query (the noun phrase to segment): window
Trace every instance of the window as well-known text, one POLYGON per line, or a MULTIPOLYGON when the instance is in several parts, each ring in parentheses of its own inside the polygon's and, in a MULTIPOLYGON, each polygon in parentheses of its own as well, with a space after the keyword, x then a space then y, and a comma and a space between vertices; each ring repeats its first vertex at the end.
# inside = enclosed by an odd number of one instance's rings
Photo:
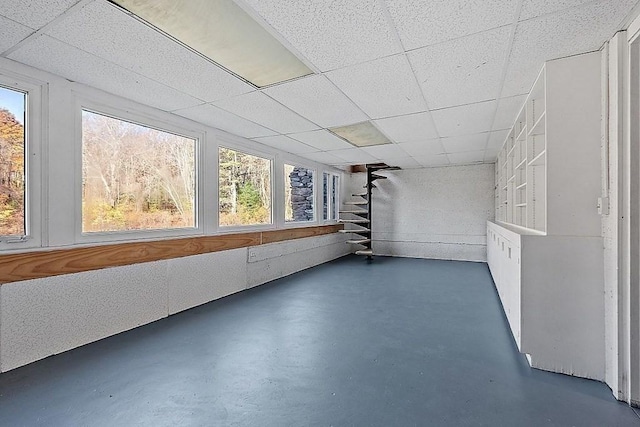
POLYGON ((340 180, 338 175, 332 175, 332 186, 331 199, 332 213, 331 220, 339 220, 339 210, 340 206, 339 193, 339 182, 340 180))
POLYGON ((195 207, 196 203, 196 140, 89 111, 82 110, 82 229, 83 233, 134 230, 148 230, 186 228, 194 228, 196 223, 195 207))
POLYGON ((324 171, 323 176, 323 220, 329 220, 330 207, 329 205, 330 179, 330 175, 324 171))
POLYGON ((220 146, 219 153, 219 226, 238 226, 268 224, 272 224, 271 197, 271 179, 272 161, 267 159, 226 148, 220 146))
POLYGON ((26 140, 25 124, 26 118, 27 93, 20 91, 0 86, 0 236, 24 236, 28 235, 26 216, 26 185, 27 177, 25 160, 26 140))
POLYGON ((315 220, 314 199, 314 171, 305 167, 295 166, 284 164, 285 203, 285 222, 307 222, 315 220))

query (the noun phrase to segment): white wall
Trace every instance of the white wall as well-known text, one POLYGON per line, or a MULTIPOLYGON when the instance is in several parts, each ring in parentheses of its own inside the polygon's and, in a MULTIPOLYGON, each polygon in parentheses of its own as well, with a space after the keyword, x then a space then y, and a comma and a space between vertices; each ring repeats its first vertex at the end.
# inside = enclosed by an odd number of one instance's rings
POLYGON ((322 236, 174 259, 6 284, 0 287, 0 373, 29 363, 139 326, 187 309, 267 282, 345 255, 350 251, 343 234, 332 234, 322 236))
MULTIPOLYGON (((373 190, 373 248, 375 254, 409 257, 477 261, 486 261, 486 221, 494 219, 494 164, 482 164, 478 165, 417 169, 382 172, 389 179, 375 182, 378 188, 373 190)), ((362 186, 366 180, 366 173, 351 174, 350 185, 347 196, 362 191, 362 186)))

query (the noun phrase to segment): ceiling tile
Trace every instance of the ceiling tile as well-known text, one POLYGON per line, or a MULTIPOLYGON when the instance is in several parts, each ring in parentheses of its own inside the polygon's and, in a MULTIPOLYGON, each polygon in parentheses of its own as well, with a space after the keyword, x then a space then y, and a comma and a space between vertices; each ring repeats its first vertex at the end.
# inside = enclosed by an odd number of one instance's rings
POLYGON ((413 158, 424 167, 436 167, 447 166, 451 164, 446 154, 441 154, 439 155, 433 155, 417 157, 413 158))
POLYGON ((405 55, 401 54, 379 59, 374 61, 337 70, 327 73, 327 77, 332 81, 361 108, 372 118, 380 118, 423 111, 427 111, 427 106, 412 70, 405 55))
POLYGON ((435 109, 495 99, 498 94, 508 49, 511 31, 510 26, 496 29, 412 51, 407 54, 425 94, 430 109, 435 109))
POLYGON ((388 22, 380 2, 376 0, 352 0, 346 1, 324 0, 301 0, 287 2, 285 7, 281 0, 246 0, 247 3, 294 47, 323 72, 363 62, 401 52, 401 47, 397 42, 392 28, 388 22))
POLYGON ((549 60, 597 50, 619 30, 623 21, 631 11, 637 0, 600 0, 581 7, 569 9, 555 14, 543 16, 519 23, 517 27, 502 94, 505 97, 529 92, 544 62, 549 60))
POLYGON ((314 75, 275 86, 264 90, 266 94, 303 116, 322 127, 332 127, 361 122, 369 119, 356 105, 339 90, 323 75, 314 75))
POLYGON ((395 166, 399 167, 403 169, 413 169, 420 168, 423 166, 417 162, 414 158, 410 157, 404 157, 406 158, 398 159, 394 159, 390 162, 389 166, 395 166))
POLYGON ((513 125, 518 114, 526 101, 527 95, 518 95, 499 99, 496 114, 492 128, 493 130, 510 129, 513 125))
POLYGON ((313 161, 329 165, 334 164, 339 164, 343 162, 343 160, 337 157, 330 153, 324 152, 317 152, 313 153, 308 153, 298 154, 302 157, 304 157, 313 161))
POLYGON ((510 131, 511 130, 502 130, 490 132, 487 144, 487 150, 497 150, 501 149, 510 131))
POLYGON ((408 142, 420 140, 433 139, 438 137, 438 135, 430 111, 420 113, 375 120, 375 124, 389 137, 396 142, 408 142))
POLYGON ((202 101, 182 93, 87 53, 46 36, 41 36, 25 45, 11 54, 9 58, 34 67, 95 88, 129 99, 167 111, 190 107, 201 104, 202 101))
POLYGON ((364 151, 362 148, 351 148, 351 149, 331 151, 330 153, 334 155, 339 158, 343 159, 345 162, 349 162, 353 164, 361 164, 373 162, 377 161, 377 159, 364 151))
POLYGON ((0 53, 4 52, 34 32, 32 29, 6 18, 0 16, 0 53))
POLYGON ((440 139, 433 139, 431 140, 417 141, 406 143, 398 144, 403 150, 413 157, 421 157, 437 155, 445 153, 444 148, 440 139))
POLYGON ((385 162, 389 160, 403 158, 407 157, 408 153, 403 150, 399 145, 395 144, 386 144, 388 145, 383 145, 368 147, 363 148, 364 151, 376 158, 385 162))
POLYGON ((0 10, 0 14, 31 28, 38 29, 48 23, 79 1, 77 0, 2 0, 0 10))
POLYGON ((522 20, 526 20, 543 15, 560 11, 573 7, 580 6, 593 0, 524 0, 519 19, 522 20))
POLYGON ((344 149, 353 148, 353 146, 344 140, 338 137, 334 134, 326 130, 317 130, 315 131, 291 134, 288 135, 288 136, 299 141, 316 148, 322 151, 326 151, 344 149))
POLYGON ((243 137, 252 138, 277 135, 277 132, 270 130, 250 121, 218 108, 209 104, 204 104, 189 108, 175 111, 175 114, 182 116, 203 124, 243 137))
POLYGON ((388 7, 404 46, 408 50, 434 44, 510 24, 514 21, 517 7, 519 1, 513 0, 386 0, 388 7))
POLYGON ((447 153, 453 153, 462 152, 483 150, 486 148, 489 132, 453 137, 442 138, 441 141, 447 153))
POLYGON ((496 105, 496 101, 484 102, 432 111, 432 116, 441 137, 464 135, 490 131, 494 115, 496 105))
POLYGON ((67 17, 46 30, 47 34, 62 41, 171 87, 208 102, 221 99, 255 90, 252 86, 233 76, 208 60, 175 42, 105 1, 96 1, 67 17))
POLYGON ((480 163, 484 162, 485 150, 480 151, 474 151, 461 153, 457 153, 447 154, 449 160, 452 165, 460 165, 476 163, 480 163))
POLYGON ((277 131, 281 133, 294 133, 308 131, 318 129, 318 127, 277 102, 261 92, 257 91, 213 103, 218 107, 266 127, 277 131))
POLYGON ((253 140, 259 143, 267 145, 280 150, 294 154, 302 154, 306 153, 317 152, 318 150, 314 148, 300 142, 292 139, 284 135, 277 135, 268 137, 254 138, 253 140))
POLYGON ((484 158, 484 162, 494 162, 498 159, 497 158, 499 152, 499 149, 495 148, 488 148, 485 152, 484 158))

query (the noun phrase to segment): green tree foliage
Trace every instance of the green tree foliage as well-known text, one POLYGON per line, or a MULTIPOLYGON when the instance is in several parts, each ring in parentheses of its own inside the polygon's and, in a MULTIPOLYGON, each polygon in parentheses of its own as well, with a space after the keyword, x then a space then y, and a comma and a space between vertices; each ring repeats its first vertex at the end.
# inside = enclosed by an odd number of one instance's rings
POLYGON ((25 140, 24 126, 15 117, 12 113, 5 109, 0 109, 0 235, 21 235, 25 234, 24 223, 25 172, 24 161, 25 140))

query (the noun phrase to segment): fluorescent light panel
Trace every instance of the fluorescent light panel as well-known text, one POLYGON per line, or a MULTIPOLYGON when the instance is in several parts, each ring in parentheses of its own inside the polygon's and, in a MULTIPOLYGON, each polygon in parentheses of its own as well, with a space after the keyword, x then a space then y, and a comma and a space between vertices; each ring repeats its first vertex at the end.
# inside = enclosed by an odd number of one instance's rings
POLYGON ((355 124, 339 127, 331 128, 330 131, 357 147, 363 147, 387 144, 393 143, 370 122, 362 122, 355 124))
POLYGON ((258 87, 263 87, 312 74, 312 70, 308 67, 238 5, 233 0, 110 0, 165 33, 212 60, 221 66, 258 87))

